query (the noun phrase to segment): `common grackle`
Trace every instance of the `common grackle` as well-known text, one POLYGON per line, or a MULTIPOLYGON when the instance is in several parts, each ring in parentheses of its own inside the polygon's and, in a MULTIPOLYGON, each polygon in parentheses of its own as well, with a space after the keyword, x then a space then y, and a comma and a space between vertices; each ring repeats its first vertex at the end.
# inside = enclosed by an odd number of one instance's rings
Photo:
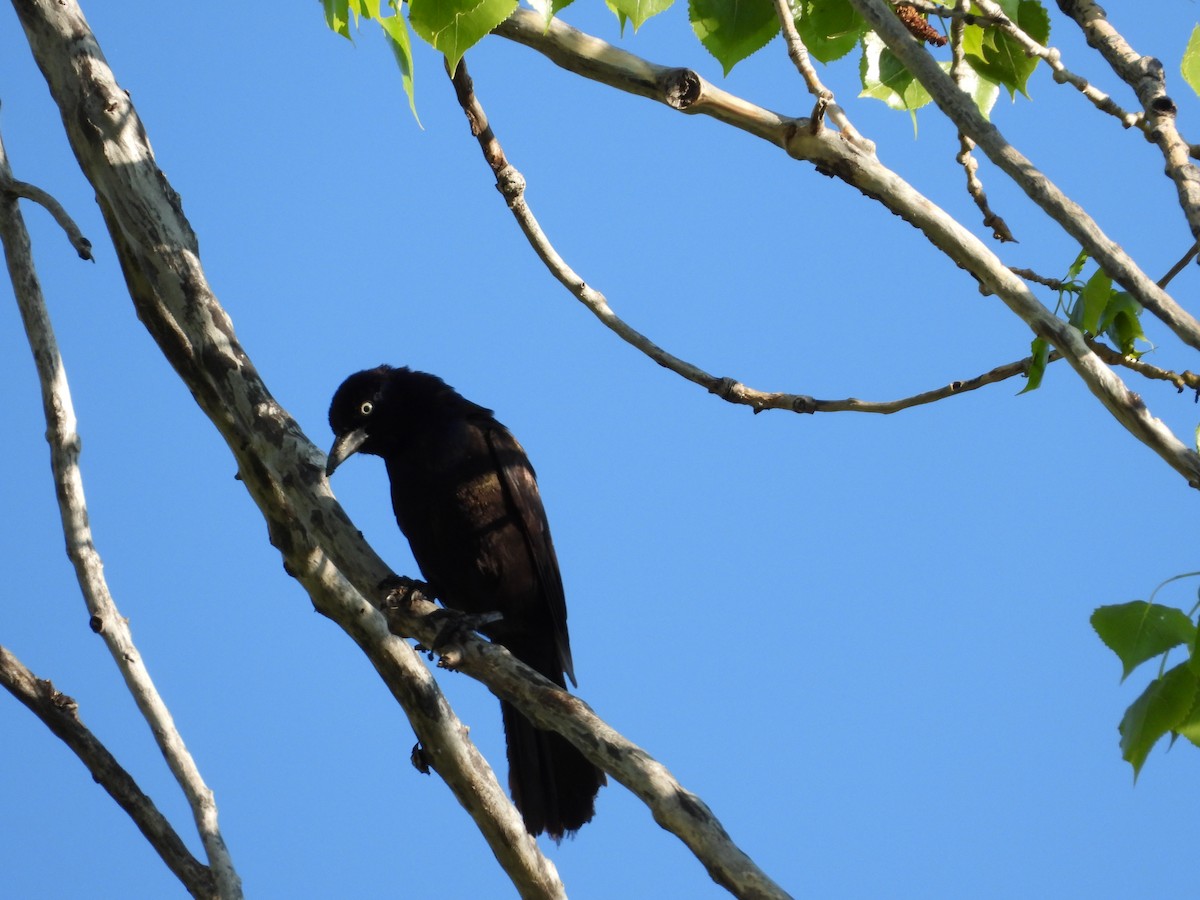
MULTIPOLYGON (((482 633, 559 686, 565 687, 564 672, 575 685, 561 576, 533 470, 520 444, 490 411, 465 399, 435 375, 382 365, 350 376, 335 392, 328 417, 336 438, 328 456, 327 475, 357 451, 378 456, 386 462, 394 513, 426 581, 446 606, 469 613, 500 612, 503 619, 482 629, 482 633)), ((592 819, 596 794, 605 781, 604 774, 558 734, 536 728, 511 705, 500 702, 507 743, 510 791, 530 834, 546 833, 556 841, 592 819)))

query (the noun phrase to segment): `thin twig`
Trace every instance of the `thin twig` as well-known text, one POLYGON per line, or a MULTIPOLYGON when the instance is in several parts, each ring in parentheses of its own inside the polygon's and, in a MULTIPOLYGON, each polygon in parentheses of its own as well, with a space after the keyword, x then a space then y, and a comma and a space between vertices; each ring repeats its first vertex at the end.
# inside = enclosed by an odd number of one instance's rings
MULTIPOLYGON (((0 198, 0 226, 10 277, 34 358, 40 382, 55 485, 67 548, 91 618, 92 629, 101 635, 175 777, 188 800, 220 895, 227 900, 238 900, 242 895, 241 884, 218 826, 216 804, 136 649, 127 620, 121 615, 109 591, 100 557, 92 538, 79 464, 80 441, 65 371, 33 262, 29 238, 15 197, 9 193, 0 198)), ((4 145, 0 139, 0 184, 12 184, 12 176, 4 145)))
POLYGON ((56 690, 50 681, 36 678, 9 650, 0 645, 0 683, 18 700, 28 708, 80 758, 96 782, 124 809, 147 840, 192 896, 198 898, 217 898, 211 871, 192 856, 183 842, 149 797, 142 792, 133 778, 79 719, 77 703, 70 697, 56 690))
MULTIPOLYGON (((774 0, 775 6, 788 54, 811 94, 818 98, 818 107, 837 127, 841 132, 868 152, 874 152, 874 144, 862 137, 849 120, 843 108, 836 103, 834 93, 823 84, 816 69, 812 64, 807 48, 798 32, 788 0, 774 0)), ((813 129, 819 128, 822 118, 819 114, 811 117, 813 129)))
MULTIPOLYGON (((1087 347, 1078 331, 1061 320, 968 229, 872 156, 827 129, 813 134, 806 119, 789 118, 722 91, 691 70, 656 65, 554 19, 547 25, 536 13, 519 8, 492 32, 536 50, 564 69, 634 95, 649 98, 681 113, 706 115, 779 146, 793 158, 810 162, 818 171, 838 177, 916 227, 941 252, 975 276, 984 291, 994 294, 1037 335, 1058 349, 1101 404, 1128 430, 1194 486, 1200 489, 1200 456, 1155 417, 1121 379, 1087 347)), ((1086 224, 1079 242, 1091 252, 1121 263, 1113 269, 1131 275, 1144 297, 1147 288, 1133 263, 1079 210, 1078 214, 1086 224)), ((1164 316, 1200 346, 1200 325, 1168 297, 1164 316)), ((1028 174, 1006 172, 1037 194, 1045 178, 1031 168, 1028 174)), ((883 13, 912 41, 888 8, 883 13)), ((718 393, 738 385, 727 379, 719 383, 718 393)), ((951 82, 948 87, 956 95, 962 94, 951 82)), ((858 8, 863 0, 850 0, 858 8)))
POLYGON ((1124 367, 1149 379, 1170 382, 1180 393, 1188 389, 1200 392, 1200 375, 1189 371, 1179 373, 1152 365, 1132 356, 1127 356, 1091 337, 1086 338, 1090 347, 1107 363, 1124 367))
POLYGON ((1018 267, 1010 267, 1010 271, 1019 276, 1035 283, 1040 284, 1060 292, 1065 290, 1069 287, 1068 283, 1061 280, 1042 276, 1030 269, 1018 267))
POLYGON ((16 197, 33 201, 43 206, 65 231, 69 240, 81 259, 93 261, 91 242, 83 235, 77 225, 58 201, 48 193, 33 185, 22 181, 11 180, 4 184, 0 184, 0 189, 16 197))
MULTIPOLYGON (((993 237, 1001 242, 1016 242, 1005 220, 991 209, 982 181, 977 176, 979 165, 973 153, 975 143, 960 130, 958 136, 960 147, 956 160, 965 172, 968 192, 983 216, 983 224, 992 230, 993 237)), ((955 18, 951 25, 951 76, 961 88, 968 76, 963 45, 965 26, 962 18, 955 18)), ((959 9, 965 8, 970 0, 956 0, 959 9)))
POLYGON ((1132 113, 1121 108, 1111 97, 1065 67, 1061 60, 1061 52, 1056 48, 1045 46, 1036 41, 1011 21, 1000 6, 991 0, 978 0, 977 4, 982 14, 968 12, 959 3, 952 9, 942 4, 921 0, 904 0, 925 14, 951 19, 956 22, 999 28, 1008 34, 1022 46, 1027 54, 1042 59, 1051 68, 1053 79, 1058 83, 1066 83, 1074 87, 1099 110, 1114 117, 1126 128, 1137 127, 1146 133, 1150 130, 1143 113, 1132 113))
POLYGON ((1157 282, 1159 286, 1165 288, 1197 255, 1200 250, 1200 244, 1193 244, 1180 260, 1157 282))
POLYGON ((1044 212, 1085 249, 1112 278, 1132 294, 1134 298, 1161 320, 1186 344, 1200 350, 1200 322, 1150 279, 1117 243, 1110 238, 1082 208, 1071 200, 1027 158, 1006 140, 998 128, 981 114, 972 98, 960 91, 938 64, 908 33, 884 0, 849 0, 908 70, 922 84, 945 115, 977 144, 1044 212))

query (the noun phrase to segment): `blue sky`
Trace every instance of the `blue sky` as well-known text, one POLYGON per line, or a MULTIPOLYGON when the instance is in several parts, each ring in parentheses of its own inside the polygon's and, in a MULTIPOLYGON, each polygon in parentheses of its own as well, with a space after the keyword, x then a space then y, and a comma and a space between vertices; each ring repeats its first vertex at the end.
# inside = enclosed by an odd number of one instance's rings
MULTIPOLYGON (((1087 624, 1094 606, 1145 597, 1159 581, 1197 566, 1193 496, 1174 473, 1115 424, 1064 366, 1052 367, 1041 390, 1018 398, 1016 381, 894 416, 751 414, 678 379, 615 339, 545 273, 513 225, 433 52, 417 48, 419 129, 410 117, 389 52, 369 30, 353 46, 325 30, 317 3, 296 11, 255 3, 228 10, 131 2, 84 7, 198 235, 206 273, 267 385, 317 444, 328 447, 327 402, 345 374, 384 362, 434 371, 511 426, 537 466, 566 585, 579 694, 709 803, 735 840, 792 894, 826 897, 1147 896, 1179 889, 1180 863, 1194 853, 1196 749, 1155 750, 1136 786, 1117 748, 1116 724, 1148 675, 1119 684, 1120 666, 1087 624)), ((16 176, 58 196, 96 245, 96 264, 80 263, 42 210, 25 208, 79 415, 91 521, 113 593, 219 804, 222 826, 249 896, 297 898, 436 891, 462 897, 511 896, 511 888, 443 784, 410 768, 411 729, 362 655, 287 576, 226 449, 136 319, 95 204, 11 11, 0 28, 0 126, 16 176)), ((528 178, 528 200, 562 254, 635 327, 694 364, 763 389, 879 400, 914 394, 1026 355, 1029 329, 881 206, 749 136, 570 76, 524 48, 491 38, 467 56, 481 99, 511 160, 528 178)), ((81 715, 187 836, 191 818, 88 618, 62 547, 34 371, 13 303, 0 304, 6 576, 0 643, 79 702, 81 715)), ((183 895, 129 821, 68 751, 13 699, 0 696, 0 804, 11 823, 0 846, 0 894, 25 898, 183 895)), ((1037 71, 1028 101, 996 106, 999 127, 1157 278, 1182 255, 1189 240, 1158 150, 1037 71)), ((578 839, 548 849, 573 898, 726 896, 624 788, 610 784, 578 839)), ((659 63, 688 66, 762 105, 800 116, 812 107, 777 40, 722 79, 678 7, 622 38, 609 14, 578 2, 563 18, 659 63)), ((822 73, 887 164, 984 235, 963 191, 953 132, 926 110, 915 141, 909 117, 857 99, 857 65, 842 61, 822 73)), ((1139 50, 1163 58, 1185 136, 1197 140, 1200 106, 1175 73, 1198 7, 1175 0, 1144 14, 1114 3, 1113 20, 1139 50)), ((1021 243, 1000 249, 1004 262, 1060 277, 1078 250, 985 161, 980 176, 1021 243)), ((333 487, 357 525, 399 573, 417 574, 390 510, 382 464, 361 458, 341 469, 333 487)), ((497 702, 466 676, 437 676, 485 755, 504 768, 497 702)), ((1200 411, 1169 386, 1136 384, 1151 409, 1186 439, 1200 411)), ((1070 65, 1132 104, 1056 13, 1052 38, 1070 65)), ((1198 366, 1148 322, 1159 366, 1198 366)), ((1190 608, 1195 583, 1169 586, 1159 600, 1190 608)), ((1198 286, 1193 265, 1171 287, 1186 307, 1198 286)))

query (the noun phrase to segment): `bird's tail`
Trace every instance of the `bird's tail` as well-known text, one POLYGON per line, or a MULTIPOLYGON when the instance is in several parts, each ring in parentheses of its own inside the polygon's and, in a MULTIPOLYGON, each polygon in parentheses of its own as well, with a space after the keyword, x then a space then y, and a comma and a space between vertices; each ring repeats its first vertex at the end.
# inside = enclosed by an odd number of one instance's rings
POLYGON ((536 836, 544 831, 556 842, 577 830, 593 818, 595 796, 606 781, 604 773, 591 763, 561 735, 537 728, 510 704, 501 701, 501 706, 507 745, 510 790, 515 804, 522 814, 527 831, 536 836))

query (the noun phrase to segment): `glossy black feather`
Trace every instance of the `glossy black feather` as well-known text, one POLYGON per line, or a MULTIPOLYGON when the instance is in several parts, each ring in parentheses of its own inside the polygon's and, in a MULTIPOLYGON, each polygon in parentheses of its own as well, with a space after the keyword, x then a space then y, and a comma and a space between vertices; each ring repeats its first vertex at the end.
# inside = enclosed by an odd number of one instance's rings
MULTIPOLYGON (((351 375, 335 393, 328 418, 337 439, 330 453, 329 472, 356 451, 382 457, 387 467, 394 513, 426 581, 446 606, 472 613, 499 611, 504 619, 484 630, 488 637, 561 687, 565 675, 575 682, 561 577, 534 471, 519 443, 489 410, 464 399, 435 375, 383 366, 351 375)), ((531 834, 546 832, 556 840, 590 820, 604 775, 559 735, 537 729, 510 705, 501 703, 508 747, 510 790, 531 834)))

